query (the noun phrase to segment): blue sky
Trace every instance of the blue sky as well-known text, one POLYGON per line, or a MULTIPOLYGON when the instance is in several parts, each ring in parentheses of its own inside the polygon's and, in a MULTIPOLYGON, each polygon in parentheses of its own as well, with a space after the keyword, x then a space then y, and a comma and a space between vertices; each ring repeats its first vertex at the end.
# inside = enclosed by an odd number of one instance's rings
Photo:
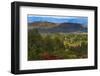
POLYGON ((33 15, 28 15, 27 18, 28 19, 28 23, 37 22, 35 21, 40 21, 44 22, 44 21, 56 23, 61 23, 66 22, 75 23, 79 23, 84 25, 85 26, 89 25, 88 24, 88 17, 82 17, 68 16, 64 17, 66 16, 47 16, 33 15))

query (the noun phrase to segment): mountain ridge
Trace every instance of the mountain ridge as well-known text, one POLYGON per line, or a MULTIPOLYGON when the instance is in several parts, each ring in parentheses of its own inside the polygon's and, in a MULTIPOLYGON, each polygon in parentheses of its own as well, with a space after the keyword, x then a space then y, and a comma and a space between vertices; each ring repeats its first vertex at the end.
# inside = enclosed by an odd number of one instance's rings
POLYGON ((36 29, 40 32, 43 33, 47 33, 45 32, 49 33, 60 32, 66 33, 73 32, 87 32, 87 27, 85 27, 81 24, 77 23, 70 23, 66 22, 62 23, 58 24, 60 23, 45 22, 35 22, 30 24, 29 22, 28 27, 29 31, 31 29, 36 29))

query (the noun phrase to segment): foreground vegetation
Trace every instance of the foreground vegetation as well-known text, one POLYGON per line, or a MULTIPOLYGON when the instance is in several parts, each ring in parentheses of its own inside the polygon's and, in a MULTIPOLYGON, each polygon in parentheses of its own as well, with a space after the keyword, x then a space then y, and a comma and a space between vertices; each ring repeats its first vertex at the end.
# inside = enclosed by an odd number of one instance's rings
POLYGON ((87 34, 85 33, 73 33, 75 34, 71 33, 54 33, 50 34, 49 32, 49 34, 45 33, 41 33, 41 34, 37 31, 39 30, 33 29, 35 30, 29 30, 28 33, 28 60, 45 60, 60 59, 74 59, 87 58, 87 44, 88 46, 87 40, 88 42, 87 38, 87 34))

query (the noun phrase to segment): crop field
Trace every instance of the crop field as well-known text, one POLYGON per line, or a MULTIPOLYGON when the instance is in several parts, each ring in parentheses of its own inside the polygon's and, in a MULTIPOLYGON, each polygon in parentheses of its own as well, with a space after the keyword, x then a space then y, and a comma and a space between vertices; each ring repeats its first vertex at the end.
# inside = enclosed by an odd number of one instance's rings
POLYGON ((34 29, 29 31, 28 32, 28 59, 29 61, 36 60, 48 60, 63 59, 81 59, 88 58, 88 37, 87 33, 81 33, 83 32, 79 33, 40 33, 38 30, 34 29))

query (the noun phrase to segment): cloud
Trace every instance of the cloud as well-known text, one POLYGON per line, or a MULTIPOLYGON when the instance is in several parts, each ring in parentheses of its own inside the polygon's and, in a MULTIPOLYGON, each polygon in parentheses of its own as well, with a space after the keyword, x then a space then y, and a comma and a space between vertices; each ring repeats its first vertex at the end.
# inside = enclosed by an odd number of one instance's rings
POLYGON ((65 17, 67 16, 51 16, 53 15, 49 16, 37 15, 28 15, 28 17, 50 17, 60 19, 64 18, 62 19, 73 19, 78 17, 69 16, 65 17))

